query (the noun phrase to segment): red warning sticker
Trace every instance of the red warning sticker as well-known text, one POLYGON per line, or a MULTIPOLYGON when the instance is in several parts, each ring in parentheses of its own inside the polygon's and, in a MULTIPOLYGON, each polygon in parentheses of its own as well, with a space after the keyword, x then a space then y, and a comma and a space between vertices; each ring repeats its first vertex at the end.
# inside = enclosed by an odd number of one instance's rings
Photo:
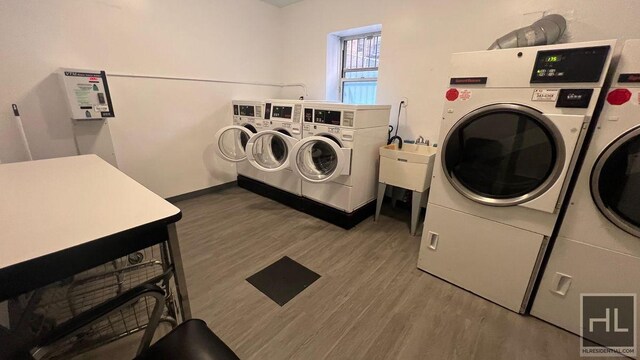
POLYGON ((623 88, 618 88, 620 89, 615 89, 613 90, 608 94, 606 99, 609 104, 614 105, 620 105, 624 104, 629 101, 632 97, 632 93, 627 89, 623 88))
POLYGON ((472 94, 471 90, 465 89, 460 92, 460 99, 464 101, 468 100, 471 98, 472 94))
POLYGON ((450 88, 446 93, 446 99, 449 101, 454 101, 458 98, 459 94, 459 92, 458 90, 454 88, 450 88))

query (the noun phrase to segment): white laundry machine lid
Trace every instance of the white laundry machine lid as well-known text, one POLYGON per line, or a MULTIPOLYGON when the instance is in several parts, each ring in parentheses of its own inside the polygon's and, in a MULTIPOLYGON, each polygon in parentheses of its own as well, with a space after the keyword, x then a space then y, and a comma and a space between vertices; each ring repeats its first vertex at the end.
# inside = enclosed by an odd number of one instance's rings
POLYGON ((225 127, 216 132, 215 137, 214 148, 218 156, 228 161, 234 162, 238 162, 246 159, 245 149, 247 144, 251 137, 255 134, 256 130, 252 125, 248 124, 244 126, 234 125, 225 127))
POLYGON ((600 155, 593 168, 591 175, 591 190, 593 198, 598 208, 610 221, 623 230, 635 236, 640 237, 640 127, 636 127, 621 136, 610 144, 600 155))
POLYGON ((460 119, 447 134, 441 148, 441 157, 443 170, 448 180, 457 191, 469 199, 486 205, 499 206, 513 206, 537 198, 554 185, 563 171, 566 159, 564 142, 559 130, 548 117, 537 111, 526 106, 508 103, 486 106, 471 112, 460 119))

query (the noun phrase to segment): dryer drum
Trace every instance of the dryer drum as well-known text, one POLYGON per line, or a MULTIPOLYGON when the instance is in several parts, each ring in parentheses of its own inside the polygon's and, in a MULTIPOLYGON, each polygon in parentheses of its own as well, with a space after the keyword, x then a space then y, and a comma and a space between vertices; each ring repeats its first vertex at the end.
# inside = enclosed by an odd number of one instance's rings
POLYGON ((640 237, 640 126, 626 133, 610 144, 601 154, 596 162, 591 175, 591 192, 596 205, 603 215, 621 229, 635 236, 640 237))
POLYGON ((442 164, 445 175, 454 188, 467 198, 480 203, 493 206, 513 206, 533 199, 541 195, 557 181, 563 169, 565 149, 557 128, 547 117, 535 110, 525 106, 513 104, 497 104, 478 109, 466 115, 455 124, 447 135, 442 148, 442 164))

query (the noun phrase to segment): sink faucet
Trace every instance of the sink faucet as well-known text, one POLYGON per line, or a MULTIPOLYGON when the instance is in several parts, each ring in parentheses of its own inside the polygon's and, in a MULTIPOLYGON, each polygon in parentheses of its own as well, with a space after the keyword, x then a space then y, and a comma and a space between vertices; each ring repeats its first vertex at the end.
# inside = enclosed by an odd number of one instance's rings
POLYGON ((415 143, 419 145, 424 145, 429 146, 430 143, 429 140, 425 140, 423 136, 419 136, 416 141, 415 143))

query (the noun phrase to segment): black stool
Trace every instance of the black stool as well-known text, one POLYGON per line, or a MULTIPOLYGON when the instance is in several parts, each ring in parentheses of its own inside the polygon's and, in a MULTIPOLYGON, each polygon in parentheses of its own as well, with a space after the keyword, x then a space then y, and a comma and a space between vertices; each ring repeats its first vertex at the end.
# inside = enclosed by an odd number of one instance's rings
POLYGON ((192 319, 186 321, 181 324, 140 354, 136 359, 141 360, 179 359, 190 360, 235 360, 239 359, 233 351, 209 329, 204 321, 199 319, 192 319))

